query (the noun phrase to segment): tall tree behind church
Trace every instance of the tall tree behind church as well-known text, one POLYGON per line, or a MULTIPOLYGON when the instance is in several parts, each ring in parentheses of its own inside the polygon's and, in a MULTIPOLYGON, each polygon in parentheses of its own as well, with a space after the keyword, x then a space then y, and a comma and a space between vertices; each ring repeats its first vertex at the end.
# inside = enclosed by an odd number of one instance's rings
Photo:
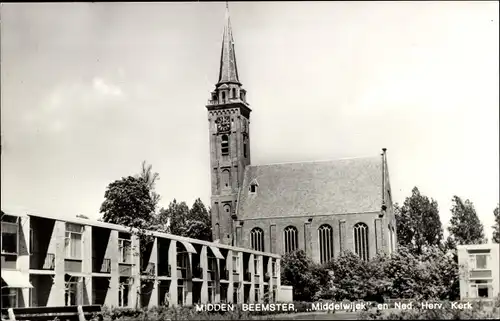
POLYGON ((485 242, 484 228, 478 217, 472 202, 467 199, 465 202, 459 197, 455 195, 452 200, 453 204, 451 209, 452 215, 448 229, 452 238, 457 245, 481 244, 485 242))
POLYGON ((492 239, 494 243, 500 243, 500 217, 499 206, 498 204, 493 213, 494 213, 494 217, 495 223, 492 227, 493 229, 493 235, 492 239))
POLYGON ((421 254, 425 247, 439 245, 443 238, 443 231, 442 224, 439 217, 438 205, 435 200, 421 194, 417 187, 414 187, 411 196, 406 198, 402 207, 397 204, 394 205, 396 215, 398 243, 408 248, 414 253, 421 254))

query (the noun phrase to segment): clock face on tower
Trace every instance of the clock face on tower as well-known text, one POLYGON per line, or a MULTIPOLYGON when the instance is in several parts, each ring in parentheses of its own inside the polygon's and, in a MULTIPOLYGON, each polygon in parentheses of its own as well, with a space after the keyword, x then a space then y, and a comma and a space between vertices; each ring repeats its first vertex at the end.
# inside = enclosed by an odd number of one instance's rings
POLYGON ((217 118, 215 122, 217 126, 217 130, 219 133, 222 132, 228 132, 232 129, 231 128, 230 116, 221 116, 217 118))

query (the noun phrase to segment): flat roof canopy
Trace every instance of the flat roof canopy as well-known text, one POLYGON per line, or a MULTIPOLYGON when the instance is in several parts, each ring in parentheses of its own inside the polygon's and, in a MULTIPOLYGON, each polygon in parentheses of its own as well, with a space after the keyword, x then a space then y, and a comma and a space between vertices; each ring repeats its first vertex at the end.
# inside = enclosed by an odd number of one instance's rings
POLYGON ((2 269, 1 276, 1 277, 7 285, 8 288, 33 288, 33 287, 29 281, 29 275, 21 273, 20 271, 16 270, 7 270, 2 269))

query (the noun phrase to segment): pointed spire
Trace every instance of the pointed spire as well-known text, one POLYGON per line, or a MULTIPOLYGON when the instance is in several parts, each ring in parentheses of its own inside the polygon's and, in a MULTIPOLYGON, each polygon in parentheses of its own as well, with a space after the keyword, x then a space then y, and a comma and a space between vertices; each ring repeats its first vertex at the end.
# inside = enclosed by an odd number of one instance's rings
POLYGON ((218 85, 224 83, 239 83, 239 79, 238 74, 234 46, 234 42, 230 20, 228 5, 228 3, 226 0, 226 6, 225 23, 223 35, 221 55, 219 76, 218 85))

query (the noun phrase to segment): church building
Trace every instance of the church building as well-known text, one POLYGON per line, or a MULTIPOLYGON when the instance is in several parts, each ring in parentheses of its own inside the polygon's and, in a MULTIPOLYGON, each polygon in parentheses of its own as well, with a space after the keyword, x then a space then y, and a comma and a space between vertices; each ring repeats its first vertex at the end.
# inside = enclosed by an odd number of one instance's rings
POLYGON ((392 203, 388 169, 385 149, 371 157, 320 161, 255 165, 251 165, 250 120, 251 109, 239 78, 233 37, 227 5, 220 62, 219 77, 207 105, 209 126, 211 185, 211 207, 213 239, 225 244, 254 249, 260 251, 283 254, 302 248, 315 262, 324 263, 339 255, 341 251, 350 250, 366 261, 379 251, 392 252, 396 246, 396 226, 392 203))

